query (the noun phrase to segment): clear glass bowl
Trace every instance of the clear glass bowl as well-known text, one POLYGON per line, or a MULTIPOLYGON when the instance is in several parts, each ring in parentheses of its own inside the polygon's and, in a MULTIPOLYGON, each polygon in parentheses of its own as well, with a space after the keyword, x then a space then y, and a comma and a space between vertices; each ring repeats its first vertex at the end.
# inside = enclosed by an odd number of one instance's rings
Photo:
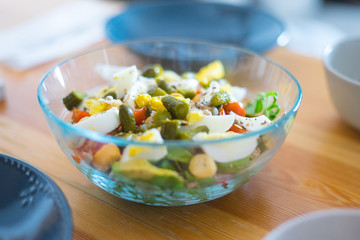
MULTIPOLYGON (((154 40, 143 40, 118 44, 95 50, 67 59, 54 67, 43 78, 38 88, 38 100, 47 120, 49 127, 62 150, 74 165, 95 184, 110 193, 121 198, 150 205, 171 206, 188 205, 207 201, 221 197, 231 192, 238 187, 249 181, 250 177, 258 173, 275 154, 283 143, 292 125, 302 99, 301 87, 294 77, 286 70, 277 64, 261 56, 237 47, 190 41, 154 40), (196 72, 201 67, 215 60, 223 61, 226 73, 225 78, 235 85, 247 88, 250 100, 261 92, 277 91, 279 97, 278 104, 282 107, 278 118, 273 124, 258 131, 231 138, 227 138, 197 142, 186 140, 166 141, 162 144, 129 141, 124 139, 74 127, 69 120, 70 115, 63 104, 62 99, 73 90, 87 92, 107 82, 98 73, 99 66, 125 66, 136 65, 141 68, 149 64, 159 63, 166 69, 170 69, 180 73, 188 71, 196 72), (102 171, 94 167, 92 163, 92 148, 105 143, 116 144, 122 152, 128 145, 144 147, 170 149, 175 147, 192 153, 223 154, 237 154, 236 149, 246 149, 251 153, 245 162, 244 156, 228 165, 218 166, 217 175, 213 179, 199 180, 182 176, 183 183, 175 186, 171 180, 163 182, 153 181, 132 180, 120 175, 113 174, 111 170, 102 171), (254 141, 258 143, 256 149, 248 149, 249 143, 254 141), (82 147, 79 155, 79 146, 85 146, 84 142, 89 147, 82 147)), ((186 171, 187 165, 179 164, 177 170, 181 174, 186 171)))

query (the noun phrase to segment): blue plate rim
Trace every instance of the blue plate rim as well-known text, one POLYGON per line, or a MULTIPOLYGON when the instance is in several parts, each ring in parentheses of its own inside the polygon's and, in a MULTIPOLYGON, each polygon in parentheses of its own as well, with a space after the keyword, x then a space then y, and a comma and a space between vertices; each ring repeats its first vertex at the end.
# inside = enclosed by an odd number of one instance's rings
POLYGON ((8 160, 13 161, 27 168, 31 171, 38 177, 42 178, 51 188, 50 188, 52 191, 51 195, 56 197, 53 198, 55 202, 60 206, 57 207, 61 210, 60 213, 61 213, 65 223, 64 226, 71 226, 65 228, 64 239, 72 239, 73 235, 73 221, 71 209, 69 204, 64 194, 58 185, 48 176, 41 170, 33 165, 25 161, 15 157, 8 155, 9 154, 0 153, 0 160, 2 159, 5 165, 5 160, 8 160))
MULTIPOLYGON (((286 33, 286 28, 285 23, 270 13, 258 7, 245 5, 238 5, 229 3, 213 2, 205 2, 191 1, 185 0, 183 1, 165 1, 143 2, 138 2, 128 3, 124 9, 118 14, 108 19, 105 24, 105 35, 111 42, 116 43, 120 43, 124 41, 135 40, 137 39, 133 39, 120 37, 112 31, 112 26, 114 22, 121 18, 125 17, 130 14, 150 8, 159 7, 165 7, 177 5, 179 6, 182 5, 201 5, 216 6, 220 7, 225 6, 230 6, 240 11, 247 11, 251 13, 261 15, 268 18, 275 23, 280 29, 275 40, 263 45, 257 49, 256 53, 263 53, 278 45, 277 42, 282 35, 286 33), (122 40, 116 40, 120 38, 122 40)), ((210 40, 209 41, 202 39, 202 41, 213 43, 215 42, 210 40)), ((200 40, 195 38, 185 38, 191 40, 200 40)), ((240 45, 230 44, 237 47, 244 47, 240 45)), ((150 38, 141 38, 143 41, 150 38)), ((167 39, 169 38, 162 37, 162 39, 167 39)), ((252 48, 248 50, 254 51, 252 48)))

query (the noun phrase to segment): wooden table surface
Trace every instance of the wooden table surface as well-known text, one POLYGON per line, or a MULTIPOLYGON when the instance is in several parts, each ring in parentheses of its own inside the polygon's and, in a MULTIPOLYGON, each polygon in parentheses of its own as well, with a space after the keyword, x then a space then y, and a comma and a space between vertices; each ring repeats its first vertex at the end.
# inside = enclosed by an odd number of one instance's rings
MULTIPOLYGON (((332 105, 327 87, 322 61, 294 54, 283 48, 275 48, 265 55, 288 69, 300 82, 303 92, 303 101, 296 119, 288 137, 276 155, 262 171, 247 183, 230 194, 210 202, 182 207, 153 207, 126 201, 111 195, 93 184, 75 168, 61 151, 47 126, 36 97, 37 86, 43 76, 58 60, 53 61, 23 72, 16 72, 0 64, 0 78, 5 82, 6 92, 6 100, 0 103, 0 152, 25 160, 42 170, 54 180, 64 193, 71 207, 73 218, 73 239, 241 239, 252 240, 261 239, 270 231, 285 221, 302 214, 313 211, 338 207, 344 208, 360 208, 360 133, 347 125, 342 121, 332 105)), ((106 41, 98 44, 106 44, 106 41)))

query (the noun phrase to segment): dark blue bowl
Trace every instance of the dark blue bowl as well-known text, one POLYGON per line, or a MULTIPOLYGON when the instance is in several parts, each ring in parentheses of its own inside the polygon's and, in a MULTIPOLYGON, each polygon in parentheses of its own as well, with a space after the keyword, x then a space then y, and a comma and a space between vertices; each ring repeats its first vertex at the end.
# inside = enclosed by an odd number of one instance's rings
POLYGON ((131 40, 155 38, 167 38, 200 40, 209 42, 230 44, 245 48, 258 53, 262 53, 277 45, 277 41, 280 35, 284 32, 285 28, 283 23, 271 15, 259 9, 253 7, 249 7, 218 3, 193 2, 183 1, 168 1, 170 2, 141 3, 129 4, 127 8, 123 13, 112 18, 106 23, 106 32, 107 36, 111 41, 116 43, 131 40))
POLYGON ((23 161, 0 153, 0 239, 6 239, 10 240, 15 239, 59 240, 72 239, 72 217, 70 208, 65 197, 57 185, 47 176, 42 171, 23 161))

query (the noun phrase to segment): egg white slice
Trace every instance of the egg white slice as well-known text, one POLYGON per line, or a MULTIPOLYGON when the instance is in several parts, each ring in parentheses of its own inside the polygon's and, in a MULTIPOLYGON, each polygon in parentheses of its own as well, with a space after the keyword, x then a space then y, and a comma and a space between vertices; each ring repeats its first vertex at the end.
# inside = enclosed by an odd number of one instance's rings
POLYGON ((129 91, 131 87, 137 80, 139 75, 139 71, 135 65, 128 67, 121 70, 117 72, 113 75, 113 80, 116 86, 116 94, 117 98, 123 98, 128 91, 129 91))
POLYGON ((250 132, 252 132, 260 130, 268 126, 273 122, 264 115, 262 115, 258 117, 251 117, 253 118, 239 116, 239 115, 233 113, 230 115, 234 115, 236 119, 236 123, 242 126, 247 130, 250 132))
POLYGON ((95 114, 87 118, 82 119, 82 120, 77 123, 73 124, 75 126, 86 129, 95 131, 104 134, 106 134, 118 127, 120 123, 119 112, 118 108, 117 107, 113 107, 108 110, 100 113, 95 114))
MULTIPOLYGON (((244 158, 250 155, 256 148, 258 144, 257 140, 258 136, 254 136, 243 139, 234 140, 222 143, 206 144, 202 146, 203 151, 211 157, 217 162, 224 163, 233 161, 244 158)), ((227 132, 223 134, 208 134, 203 132, 196 134, 193 138, 193 140, 198 141, 218 139, 232 137, 240 135, 233 132, 227 132)))
POLYGON ((192 124, 192 125, 197 126, 205 125, 206 126, 209 128, 209 133, 224 133, 228 130, 229 130, 232 125, 233 125, 235 120, 235 116, 233 115, 225 115, 213 116, 209 116, 205 115, 201 120, 197 122, 192 124))
MULTIPOLYGON (((156 146, 148 146, 128 145, 124 150, 121 160, 123 162, 131 161, 132 160, 145 159, 151 161, 157 161, 161 159, 167 155, 167 148, 164 146, 154 147, 156 146)), ((144 133, 140 136, 135 138, 134 140, 136 141, 140 141, 156 143, 163 143, 164 141, 161 136, 160 132, 156 129, 150 129, 144 133)))

